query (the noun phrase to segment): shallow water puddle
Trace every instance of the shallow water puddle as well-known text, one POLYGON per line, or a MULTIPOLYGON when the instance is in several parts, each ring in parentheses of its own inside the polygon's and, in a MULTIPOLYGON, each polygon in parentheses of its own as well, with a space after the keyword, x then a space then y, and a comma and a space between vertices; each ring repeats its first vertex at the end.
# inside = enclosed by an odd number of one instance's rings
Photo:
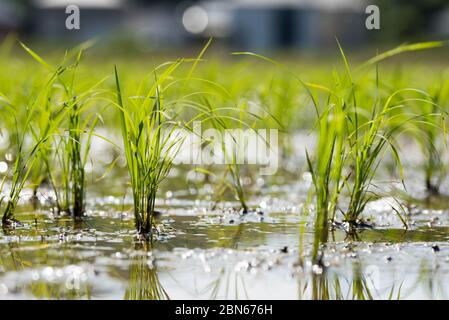
POLYGON ((446 286, 449 268, 448 227, 418 224, 411 230, 381 228, 364 230, 352 238, 338 230, 330 235, 332 241, 325 246, 324 269, 299 260, 300 224, 305 230, 302 239, 304 255, 309 255, 313 234, 310 224, 296 214, 271 212, 267 214, 253 213, 243 216, 231 213, 185 215, 165 214, 159 222, 162 226, 157 240, 151 246, 135 243, 133 221, 125 215, 97 211, 81 222, 75 223, 68 217, 55 218, 22 214, 19 218, 25 224, 8 233, 3 231, 0 236, 0 298, 5 299, 23 298, 66 299, 79 298, 92 299, 121 298, 132 299, 209 299, 213 298, 228 299, 271 299, 275 290, 277 298, 296 299, 382 298, 386 299, 409 298, 447 298, 446 286))

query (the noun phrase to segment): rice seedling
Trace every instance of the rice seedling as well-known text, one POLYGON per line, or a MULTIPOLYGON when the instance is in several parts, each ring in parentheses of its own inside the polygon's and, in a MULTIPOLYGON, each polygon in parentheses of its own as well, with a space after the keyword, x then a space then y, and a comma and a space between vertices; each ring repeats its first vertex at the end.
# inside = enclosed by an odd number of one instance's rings
MULTIPOLYGON (((14 221, 14 215, 20 196, 21 192, 25 185, 30 174, 31 169, 36 158, 36 155, 43 142, 45 141, 46 137, 40 137, 38 141, 29 147, 25 143, 25 139, 26 135, 30 129, 31 116, 35 110, 32 106, 27 113, 27 119, 23 126, 19 129, 19 125, 16 121, 15 128, 15 134, 17 143, 15 147, 16 156, 12 170, 9 194, 8 198, 3 201, 7 203, 5 209, 3 210, 2 223, 4 227, 11 225, 14 221)), ((5 106, 13 112, 14 112, 14 107, 9 104, 5 106)))
POLYGON ((206 124, 210 124, 213 129, 220 133, 220 137, 218 142, 213 139, 205 139, 204 144, 219 144, 218 148, 221 152, 221 157, 225 166, 224 171, 220 174, 213 173, 210 169, 202 168, 197 170, 215 177, 217 181, 215 193, 215 198, 217 202, 222 200, 227 190, 231 192, 240 205, 239 211, 244 214, 248 213, 251 209, 247 203, 248 193, 244 188, 243 179, 244 176, 251 173, 245 164, 247 165, 251 163, 256 164, 259 157, 265 156, 264 152, 273 152, 271 144, 277 143, 277 141, 270 141, 275 137, 262 136, 256 127, 262 126, 269 120, 276 120, 276 118, 261 108, 254 112, 249 109, 246 102, 236 106, 224 107, 214 107, 209 100, 206 104, 207 109, 205 112, 208 116, 201 121, 206 124), (252 142, 258 146, 257 150, 251 151, 258 153, 255 155, 250 155, 252 142), (244 172, 243 168, 248 169, 244 172))
POLYGON ((216 185, 214 193, 214 200, 215 202, 211 209, 215 210, 217 208, 217 204, 222 201, 224 197, 226 192, 229 191, 233 194, 235 199, 239 202, 240 206, 237 210, 244 214, 249 213, 249 208, 247 204, 246 197, 247 193, 243 190, 242 181, 240 171, 241 166, 235 160, 232 163, 226 165, 226 169, 219 175, 215 174, 211 169, 201 168, 197 168, 196 171, 206 174, 208 177, 212 176, 216 178, 216 185))
MULTIPOLYGON (((80 49, 69 52, 58 66, 54 67, 29 48, 22 44, 23 48, 41 65, 50 71, 50 80, 46 85, 43 95, 39 98, 40 106, 38 110, 40 116, 37 125, 42 133, 50 137, 38 154, 41 167, 36 169, 37 177, 41 176, 40 171, 44 163, 46 171, 46 176, 55 194, 57 211, 69 213, 78 218, 85 213, 86 184, 85 167, 88 160, 92 137, 96 135, 94 130, 101 116, 92 113, 87 113, 90 101, 94 99, 101 91, 96 89, 105 79, 99 81, 81 92, 77 92, 76 81, 76 72, 83 53, 88 44, 82 45, 80 49)), ((36 139, 38 134, 33 133, 36 139)))
POLYGON ((318 259, 319 244, 327 242, 328 232, 328 222, 330 218, 334 216, 336 211, 338 198, 341 191, 342 172, 344 165, 346 148, 345 139, 345 115, 344 106, 338 98, 335 104, 331 107, 324 110, 323 114, 318 114, 318 140, 316 146, 316 157, 314 163, 306 150, 307 165, 311 175, 314 188, 315 198, 315 226, 313 256, 314 260, 318 259))
POLYGON ((6 178, 6 175, 2 180, 0 186, 0 209, 2 206, 3 202, 5 199, 5 195, 3 193, 4 186, 6 178))
MULTIPOLYGON (((213 138, 202 141, 202 147, 210 146, 213 150, 218 143, 221 153, 222 159, 225 165, 225 171, 221 174, 216 174, 209 169, 203 167, 195 169, 209 176, 213 176, 218 180, 216 185, 214 198, 216 203, 222 199, 226 191, 230 191, 234 197, 240 204, 242 213, 248 213, 248 206, 246 196, 242 184, 241 164, 239 161, 242 156, 240 147, 246 142, 240 140, 238 137, 231 133, 231 130, 238 129, 251 129, 249 122, 252 118, 254 124, 255 115, 247 109, 247 104, 244 102, 240 104, 233 99, 231 92, 218 83, 209 80, 196 78, 198 80, 205 81, 214 87, 213 97, 216 101, 211 101, 212 97, 206 97, 209 95, 205 93, 200 102, 191 102, 200 113, 193 119, 200 120, 203 125, 208 125, 220 133, 219 141, 214 141, 213 138), (226 140, 231 135, 230 139, 226 140)), ((196 63, 201 59, 211 42, 210 39, 197 58, 196 63)), ((189 73, 189 79, 192 72, 194 65, 189 73)), ((216 154, 213 156, 217 157, 220 155, 216 154)))
MULTIPOLYGON (((402 178, 402 166, 396 141, 397 137, 405 132, 419 132, 422 127, 433 125, 424 117, 441 117, 441 113, 424 113, 420 108, 417 113, 407 108, 413 103, 418 103, 425 106, 437 106, 428 94, 420 90, 408 88, 398 90, 385 97, 379 96, 379 65, 376 66, 376 92, 371 105, 367 105, 367 100, 361 101, 358 97, 356 84, 353 79, 349 64, 343 51, 340 47, 346 72, 345 78, 337 77, 335 80, 336 88, 328 89, 329 95, 323 114, 319 112, 317 107, 318 121, 318 141, 315 153, 315 162, 307 155, 309 170, 312 176, 316 200, 315 205, 316 214, 313 259, 319 263, 321 259, 319 252, 319 246, 327 241, 328 225, 328 220, 336 222, 337 209, 342 215, 345 228, 351 233, 361 225, 365 225, 361 217, 368 202, 380 196, 381 192, 373 190, 374 185, 373 180, 388 148, 396 162, 400 174, 402 178), (345 191, 349 197, 347 204, 343 206, 340 195, 345 191)), ((392 207, 406 226, 405 220, 400 212, 392 207)), ((428 44, 423 44, 422 48, 429 48, 428 44)), ((379 56, 387 57, 391 55, 387 53, 379 56)), ((395 49, 390 52, 401 53, 395 49)), ((439 42, 432 46, 440 46, 439 42)), ((421 48, 415 44, 413 48, 421 48)), ((371 61, 379 62, 378 58, 371 61)))
MULTIPOLYGON (((406 216, 397 193, 398 185, 410 175, 421 178, 420 173, 401 169, 410 144, 419 143, 425 158, 424 171, 428 193, 436 195, 446 174, 444 146, 448 88, 444 73, 439 78, 423 79, 420 69, 411 68, 398 77, 383 60, 395 54, 414 49, 434 47, 438 44, 410 45, 379 55, 354 69, 341 49, 342 62, 331 72, 325 71, 326 63, 307 67, 293 60, 285 62, 288 70, 269 58, 246 53, 272 63, 271 68, 255 63, 205 60, 202 53, 195 59, 182 59, 154 65, 144 60, 114 57, 113 61, 89 60, 82 50, 67 51, 62 60, 44 59, 28 47, 23 48, 42 68, 29 59, 16 55, 13 67, 0 55, 0 80, 0 203, 5 227, 19 219, 28 227, 13 231, 36 239, 43 234, 58 235, 26 243, 27 255, 28 267, 40 280, 26 282, 17 292, 44 298, 87 298, 120 297, 127 299, 163 299, 178 298, 181 291, 173 284, 185 279, 185 266, 190 265, 200 290, 181 290, 190 296, 210 293, 212 299, 235 290, 235 298, 267 294, 246 285, 240 275, 234 276, 226 261, 239 261, 239 267, 260 273, 260 285, 266 285, 265 272, 277 273, 299 251, 299 262, 293 265, 300 298, 329 299, 371 299, 378 296, 401 297, 402 285, 398 279, 380 295, 371 285, 364 268, 354 259, 346 259, 349 247, 356 246, 360 249, 350 252, 377 263, 377 250, 366 254, 363 243, 374 242, 367 247, 384 248, 386 256, 391 246, 380 247, 376 242, 416 241, 426 256, 439 250, 422 243, 441 239, 441 228, 402 234, 401 225, 411 226, 412 214, 421 216, 418 207, 406 216), (256 133, 261 128, 277 128, 287 138, 302 136, 307 129, 312 135, 305 142, 292 139, 281 147, 280 172, 270 177, 257 177, 257 171, 262 165, 242 162, 241 151, 247 142, 239 134, 256 133), (80 291, 66 290, 60 277, 56 282, 46 281, 47 268, 42 264, 51 266, 56 277, 64 270, 59 263, 81 264, 86 271, 96 270, 97 256, 77 253, 99 241, 118 254, 99 253, 107 269, 92 273, 80 291), (161 282, 148 246, 122 260, 133 227, 144 246, 156 234, 167 242, 157 244, 157 249, 168 251, 164 266, 174 270, 171 280, 161 282), (202 126, 199 142, 201 147, 223 158, 226 163, 184 162, 177 167, 176 157, 187 150, 185 132, 197 134, 193 124, 198 121, 202 126), (65 236, 72 238, 67 249, 71 253, 60 262, 46 248, 65 248, 65 236), (224 219, 219 213, 247 213, 266 209, 264 217, 250 214, 238 221, 224 219), (28 211, 30 205, 21 202, 30 190, 42 205, 39 212, 28 211), (333 248, 343 263, 336 267, 322 256, 333 248), (231 145, 204 134, 208 129, 230 137, 231 145), (391 230, 358 232, 363 229, 373 228, 389 219, 391 230), (87 209, 90 217, 86 220, 59 217, 55 211, 81 217, 87 209), (189 179, 193 169, 205 173, 210 179, 189 179), (122 213, 128 209, 134 214, 135 227, 122 213), (101 281, 114 281, 110 293, 102 287, 101 281), (383 205, 392 198, 397 202, 391 210, 383 205), (182 184, 186 180, 193 180, 197 189, 182 184), (158 219, 161 206, 169 218, 158 219), (393 163, 391 172, 383 170, 389 160, 393 163), (110 73, 115 63, 114 77, 100 78, 110 73), (128 201, 126 188, 131 189, 132 203, 128 201), (214 200, 213 212, 208 211, 209 200, 214 200), (73 246, 81 236, 83 246, 73 246), (245 250, 261 244, 261 250, 245 250), (123 274, 123 264, 127 264, 129 273, 123 274), (209 278, 202 275, 210 265, 209 278), (12 69, 17 77, 5 76, 12 69), (341 241, 361 243, 328 244, 341 241), (301 240, 297 251, 298 227, 301 240), (221 259, 222 255, 232 255, 231 259, 221 259), (104 183, 93 181, 99 175, 104 183), (313 149, 307 143, 315 141, 313 149)), ((15 267, 6 259, 23 250, 19 242, 0 262, 7 273, 15 267)), ((279 286, 292 286, 278 278, 279 286)), ((392 267, 396 262, 394 257, 387 260, 392 267)), ((272 139, 264 141, 270 150, 272 139)), ((285 296, 292 297, 292 292, 284 291, 285 296)), ((434 69, 423 71, 432 76, 434 69)))
MULTIPOLYGON (((423 126, 423 134, 419 134, 415 138, 418 142, 425 157, 424 163, 425 183, 425 187, 429 196, 438 196, 440 193, 440 187, 447 173, 447 168, 443 160, 446 144, 445 145, 446 138, 444 137, 446 129, 444 125, 445 121, 440 121, 440 119, 431 116, 426 118, 426 121, 431 125, 423 126)), ((434 104, 427 107, 429 114, 435 114, 443 111, 443 116, 447 111, 447 101, 449 101, 449 82, 441 79, 434 84, 434 87, 430 88, 429 93, 434 104)))
MULTIPOLYGON (((147 94, 142 95, 142 83, 136 95, 124 99, 117 67, 115 73, 117 102, 115 106, 119 109, 125 155, 128 166, 134 202, 134 214, 138 233, 146 238, 150 238, 153 232, 156 194, 160 183, 165 179, 184 140, 175 129, 182 128, 191 131, 193 123, 198 122, 205 124, 209 123, 214 128, 222 131, 231 128, 231 123, 237 124, 241 127, 252 128, 246 122, 246 117, 252 113, 242 108, 228 107, 214 107, 210 101, 206 98, 207 92, 200 91, 187 94, 169 103, 163 98, 166 89, 171 88, 176 82, 185 83, 191 81, 204 81, 203 79, 193 78, 192 74, 210 43, 210 39, 193 63, 187 77, 170 81, 174 73, 183 63, 193 61, 184 59, 162 65, 154 69, 154 80, 147 94), (175 109, 176 105, 184 107, 182 119, 175 109), (167 67, 159 77, 156 72, 163 67, 167 67), (192 117, 188 121, 188 114, 187 110, 194 110, 192 117), (191 100, 195 96, 200 96, 200 101, 191 100), (168 114, 174 114, 171 118, 168 114)), ((221 145, 224 157, 228 157, 223 181, 225 186, 220 194, 227 188, 234 192, 242 207, 242 213, 248 211, 245 195, 241 182, 240 167, 235 150, 229 151, 223 139, 221 145), (226 181, 229 173, 230 182, 226 181)), ((226 90, 219 85, 207 80, 207 84, 226 92, 226 90)), ((187 89, 184 84, 180 90, 187 89)), ((202 143, 211 143, 209 140, 202 143)))
MULTIPOLYGON (((264 128, 283 128, 276 116, 274 115, 262 105, 242 99, 238 101, 229 98, 217 100, 213 103, 207 99, 205 103, 207 118, 203 120, 205 124, 210 124, 211 128, 219 132, 221 137, 219 145, 222 159, 225 165, 225 169, 221 176, 203 168, 201 170, 206 173, 217 177, 218 182, 216 186, 215 197, 217 201, 221 200, 226 191, 230 191, 233 195, 240 205, 240 211, 245 214, 252 210, 248 204, 248 198, 250 194, 243 182, 245 176, 251 181, 255 179, 255 175, 251 170, 251 165, 257 165, 260 169, 263 165, 264 159, 269 153, 271 161, 271 156, 277 157, 277 130, 276 135, 272 135, 271 131, 264 128)), ((205 141, 204 144, 213 143, 217 144, 217 141, 205 141)))
MULTIPOLYGON (((412 134, 420 133, 423 128, 435 127, 434 122, 444 118, 439 107, 426 92, 415 89, 400 89, 385 97, 379 96, 379 74, 377 65, 375 96, 365 96, 368 91, 366 86, 358 86, 354 83, 349 64, 339 43, 339 45, 346 71, 342 77, 335 71, 333 76, 334 87, 330 89, 322 85, 303 81, 293 74, 308 94, 317 114, 318 139, 314 159, 306 152, 307 165, 312 177, 315 194, 315 203, 316 219, 315 224, 314 261, 318 258, 318 245, 327 241, 328 220, 335 221, 337 210, 343 215, 345 222, 351 230, 361 223, 360 216, 369 201, 378 197, 381 193, 376 193, 371 190, 373 179, 387 148, 389 147, 402 177, 402 169, 395 137, 405 132, 412 134), (342 209, 339 199, 344 190, 349 196, 349 204, 342 209), (403 111, 414 104, 421 104, 418 110, 415 114, 403 111), (323 95, 325 107, 321 108, 318 104, 323 95), (432 110, 426 113, 422 107, 431 106, 432 110), (363 88, 361 98, 356 90, 358 87, 363 88), (366 105, 367 98, 373 100, 372 105, 366 105), (408 94, 417 96, 411 97, 401 97, 408 94), (317 91, 322 94, 317 94, 312 91, 317 91)), ((377 64, 387 58, 404 52, 429 49, 442 46, 443 42, 429 42, 398 47, 369 60, 356 70, 362 70, 370 65, 377 64)), ((276 61, 253 53, 235 53, 250 55, 280 66, 276 61)))
POLYGON ((407 132, 420 132, 423 127, 433 126, 432 122, 427 121, 426 118, 441 118, 441 113, 432 111, 427 113, 421 109, 417 112, 410 111, 410 103, 418 103, 423 106, 437 106, 428 93, 415 89, 406 88, 390 94, 385 100, 375 100, 372 114, 368 122, 359 125, 359 116, 356 112, 356 103, 354 103, 354 123, 354 127, 348 137, 351 148, 350 157, 354 170, 352 171, 354 183, 350 189, 350 199, 347 211, 343 214, 346 221, 352 224, 356 224, 367 203, 378 196, 378 193, 371 190, 373 180, 384 156, 386 149, 390 149, 398 167, 399 173, 402 179, 402 165, 396 140, 398 136, 407 132), (396 99, 399 94, 408 96, 404 99, 396 99), (379 105, 377 101, 381 101, 379 105))
POLYGON ((14 221, 14 215, 21 193, 25 186, 29 177, 37 156, 48 137, 46 132, 34 132, 34 120, 39 108, 39 98, 46 94, 42 91, 36 90, 32 90, 30 97, 24 97, 21 92, 11 91, 9 97, 4 93, 0 93, 1 98, 0 105, 3 120, 6 124, 7 132, 10 144, 10 155, 13 162, 12 168, 9 173, 4 177, 10 181, 9 186, 8 197, 3 198, 4 207, 2 221, 5 227, 11 225, 14 221), (36 135, 33 142, 27 141, 27 137, 32 134, 36 135), (16 157, 12 157, 13 153, 16 157))
MULTIPOLYGON (((239 201, 241 208, 241 212, 244 214, 248 213, 248 207, 246 199, 246 195, 243 189, 241 176, 241 165, 238 161, 239 154, 238 153, 239 146, 237 141, 237 137, 232 136, 231 144, 226 142, 224 138, 222 140, 220 145, 225 165, 225 169, 221 177, 215 174, 211 171, 204 168, 199 169, 198 171, 218 177, 218 181, 215 193, 215 197, 217 201, 221 200, 225 192, 229 190, 234 194, 235 199, 239 201)), ((211 111, 211 119, 212 127, 219 131, 224 133, 224 131, 230 129, 232 125, 230 120, 237 120, 231 116, 220 116, 217 109, 214 109, 209 102, 208 105, 211 111)), ((218 143, 215 141, 205 141, 205 143, 218 143)))
POLYGON ((173 164, 174 159, 182 143, 182 139, 176 133, 175 129, 178 125, 174 120, 169 118, 169 109, 162 97, 164 83, 167 79, 179 66, 181 62, 176 62, 169 66, 165 72, 159 77, 155 76, 155 80, 148 92, 148 94, 141 99, 124 98, 121 87, 119 73, 115 67, 115 76, 117 101, 116 105, 119 109, 124 151, 129 173, 133 197, 135 222, 138 233, 146 239, 150 239, 153 233, 155 209, 155 202, 158 188, 160 184, 167 176, 173 164))

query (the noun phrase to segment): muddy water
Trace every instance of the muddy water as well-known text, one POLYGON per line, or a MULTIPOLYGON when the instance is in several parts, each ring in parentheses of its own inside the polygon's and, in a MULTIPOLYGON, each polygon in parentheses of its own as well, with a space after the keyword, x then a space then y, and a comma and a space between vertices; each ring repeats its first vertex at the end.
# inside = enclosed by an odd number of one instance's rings
MULTIPOLYGON (((386 227, 364 230, 350 238, 341 230, 331 234, 332 241, 325 246, 325 269, 312 266, 307 260, 313 235, 309 219, 294 211, 294 207, 278 212, 268 210, 263 214, 253 213, 243 216, 232 212, 220 213, 189 209, 167 208, 159 221, 160 231, 155 242, 145 245, 135 242, 132 216, 113 205, 104 204, 92 210, 83 222, 75 223, 69 217, 53 216, 41 210, 31 213, 27 210, 18 216, 24 224, 9 232, 4 230, 0 235, 0 299, 26 298, 47 299, 179 299, 183 298, 194 299, 247 299, 344 299, 363 298, 367 299, 448 298, 447 286, 449 267, 448 227, 417 222, 407 233, 402 228, 386 227)), ((416 214, 417 221, 434 220, 441 212, 433 214, 416 214)))

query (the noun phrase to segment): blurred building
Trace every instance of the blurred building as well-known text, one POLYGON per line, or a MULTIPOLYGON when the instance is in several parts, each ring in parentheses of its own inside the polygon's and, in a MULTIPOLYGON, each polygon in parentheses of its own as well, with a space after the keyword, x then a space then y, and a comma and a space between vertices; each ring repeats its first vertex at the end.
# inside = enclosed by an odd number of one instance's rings
MULTIPOLYGON (((302 48, 319 49, 335 45, 335 36, 347 46, 357 46, 365 44, 376 31, 370 32, 365 29, 365 9, 368 4, 380 2, 381 0, 283 0, 0 0, 0 34, 17 30, 40 39, 79 41, 91 38, 129 40, 143 48, 180 47, 211 36, 224 43, 242 50, 269 50, 287 48, 302 48), (65 7, 75 4, 81 8, 81 30, 67 30, 64 25, 67 18, 65 7)), ((433 19, 432 34, 449 35, 449 11, 441 9, 433 19)), ((399 30, 399 22, 395 27, 395 19, 400 20, 397 13, 387 25, 388 12, 381 7, 381 26, 389 25, 388 30, 380 30, 379 35, 387 33, 393 34, 395 29, 399 30)), ((386 2, 391 13, 394 2, 386 2)), ((400 12, 401 6, 395 7, 400 12)))
POLYGON ((31 3, 31 9, 32 13, 29 21, 31 33, 36 37, 51 40, 58 40, 65 39, 73 41, 77 41, 86 40, 95 37, 109 37, 120 31, 125 17, 124 2, 121 0, 33 0, 31 3), (81 26, 79 30, 68 30, 66 27, 66 20, 69 15, 66 12, 66 7, 70 5, 77 5, 80 9, 80 16, 81 26))
POLYGON ((16 32, 19 28, 22 23, 22 19, 20 16, 20 10, 12 2, 4 0, 0 0, 0 36, 3 36, 11 32, 16 32))
POLYGON ((449 37, 449 8, 445 8, 447 9, 443 10, 437 14, 432 27, 432 31, 439 36, 447 38, 449 37))
POLYGON ((234 2, 233 13, 232 36, 236 45, 240 48, 257 49, 266 49, 287 47, 310 48, 318 48, 330 45, 335 45, 335 37, 339 37, 347 46, 363 44, 365 32, 365 12, 364 1, 342 0, 337 1, 327 0, 289 0, 267 1, 243 0, 234 2))

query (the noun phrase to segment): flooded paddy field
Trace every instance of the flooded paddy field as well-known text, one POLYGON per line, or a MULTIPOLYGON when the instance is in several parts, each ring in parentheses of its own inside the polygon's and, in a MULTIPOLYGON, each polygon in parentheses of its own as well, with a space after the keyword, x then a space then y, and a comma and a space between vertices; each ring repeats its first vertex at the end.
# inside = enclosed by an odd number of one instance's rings
MULTIPOLYGON (((137 239, 132 214, 130 199, 100 195, 89 203, 86 217, 76 222, 71 216, 53 214, 44 191, 33 204, 24 197, 18 217, 19 222, 14 228, 0 232, 0 298, 5 299, 274 299, 448 299, 447 287, 449 272, 449 222, 447 209, 428 209, 424 204, 416 202, 406 218, 412 222, 406 231, 394 212, 387 207, 388 199, 379 199, 372 206, 372 225, 349 235, 341 226, 332 228, 328 242, 323 245, 323 264, 311 264, 311 253, 314 236, 313 219, 301 210, 303 203, 291 198, 301 199, 300 191, 306 188, 306 182, 288 184, 287 174, 284 185, 265 189, 252 202, 257 210, 244 214, 231 208, 235 205, 232 201, 224 204, 227 208, 211 208, 207 200, 196 200, 198 190, 167 190, 158 202, 161 213, 157 220, 158 231, 153 241, 149 243, 137 239)), ((176 185, 174 176, 167 181, 166 186, 176 185)))
POLYGON ((178 58, 155 65, 143 59, 83 60, 86 44, 65 53, 62 59, 46 58, 22 43, 16 49, 11 39, 0 58, 0 100, 0 299, 440 299, 449 298, 449 192, 447 138, 449 106, 449 71, 446 64, 382 64, 387 60, 406 52, 443 48, 444 42, 427 42, 404 45, 376 55, 353 68, 339 43, 339 66, 290 62, 290 69, 269 58, 242 51, 228 59, 204 59, 212 38, 194 58, 178 58))

